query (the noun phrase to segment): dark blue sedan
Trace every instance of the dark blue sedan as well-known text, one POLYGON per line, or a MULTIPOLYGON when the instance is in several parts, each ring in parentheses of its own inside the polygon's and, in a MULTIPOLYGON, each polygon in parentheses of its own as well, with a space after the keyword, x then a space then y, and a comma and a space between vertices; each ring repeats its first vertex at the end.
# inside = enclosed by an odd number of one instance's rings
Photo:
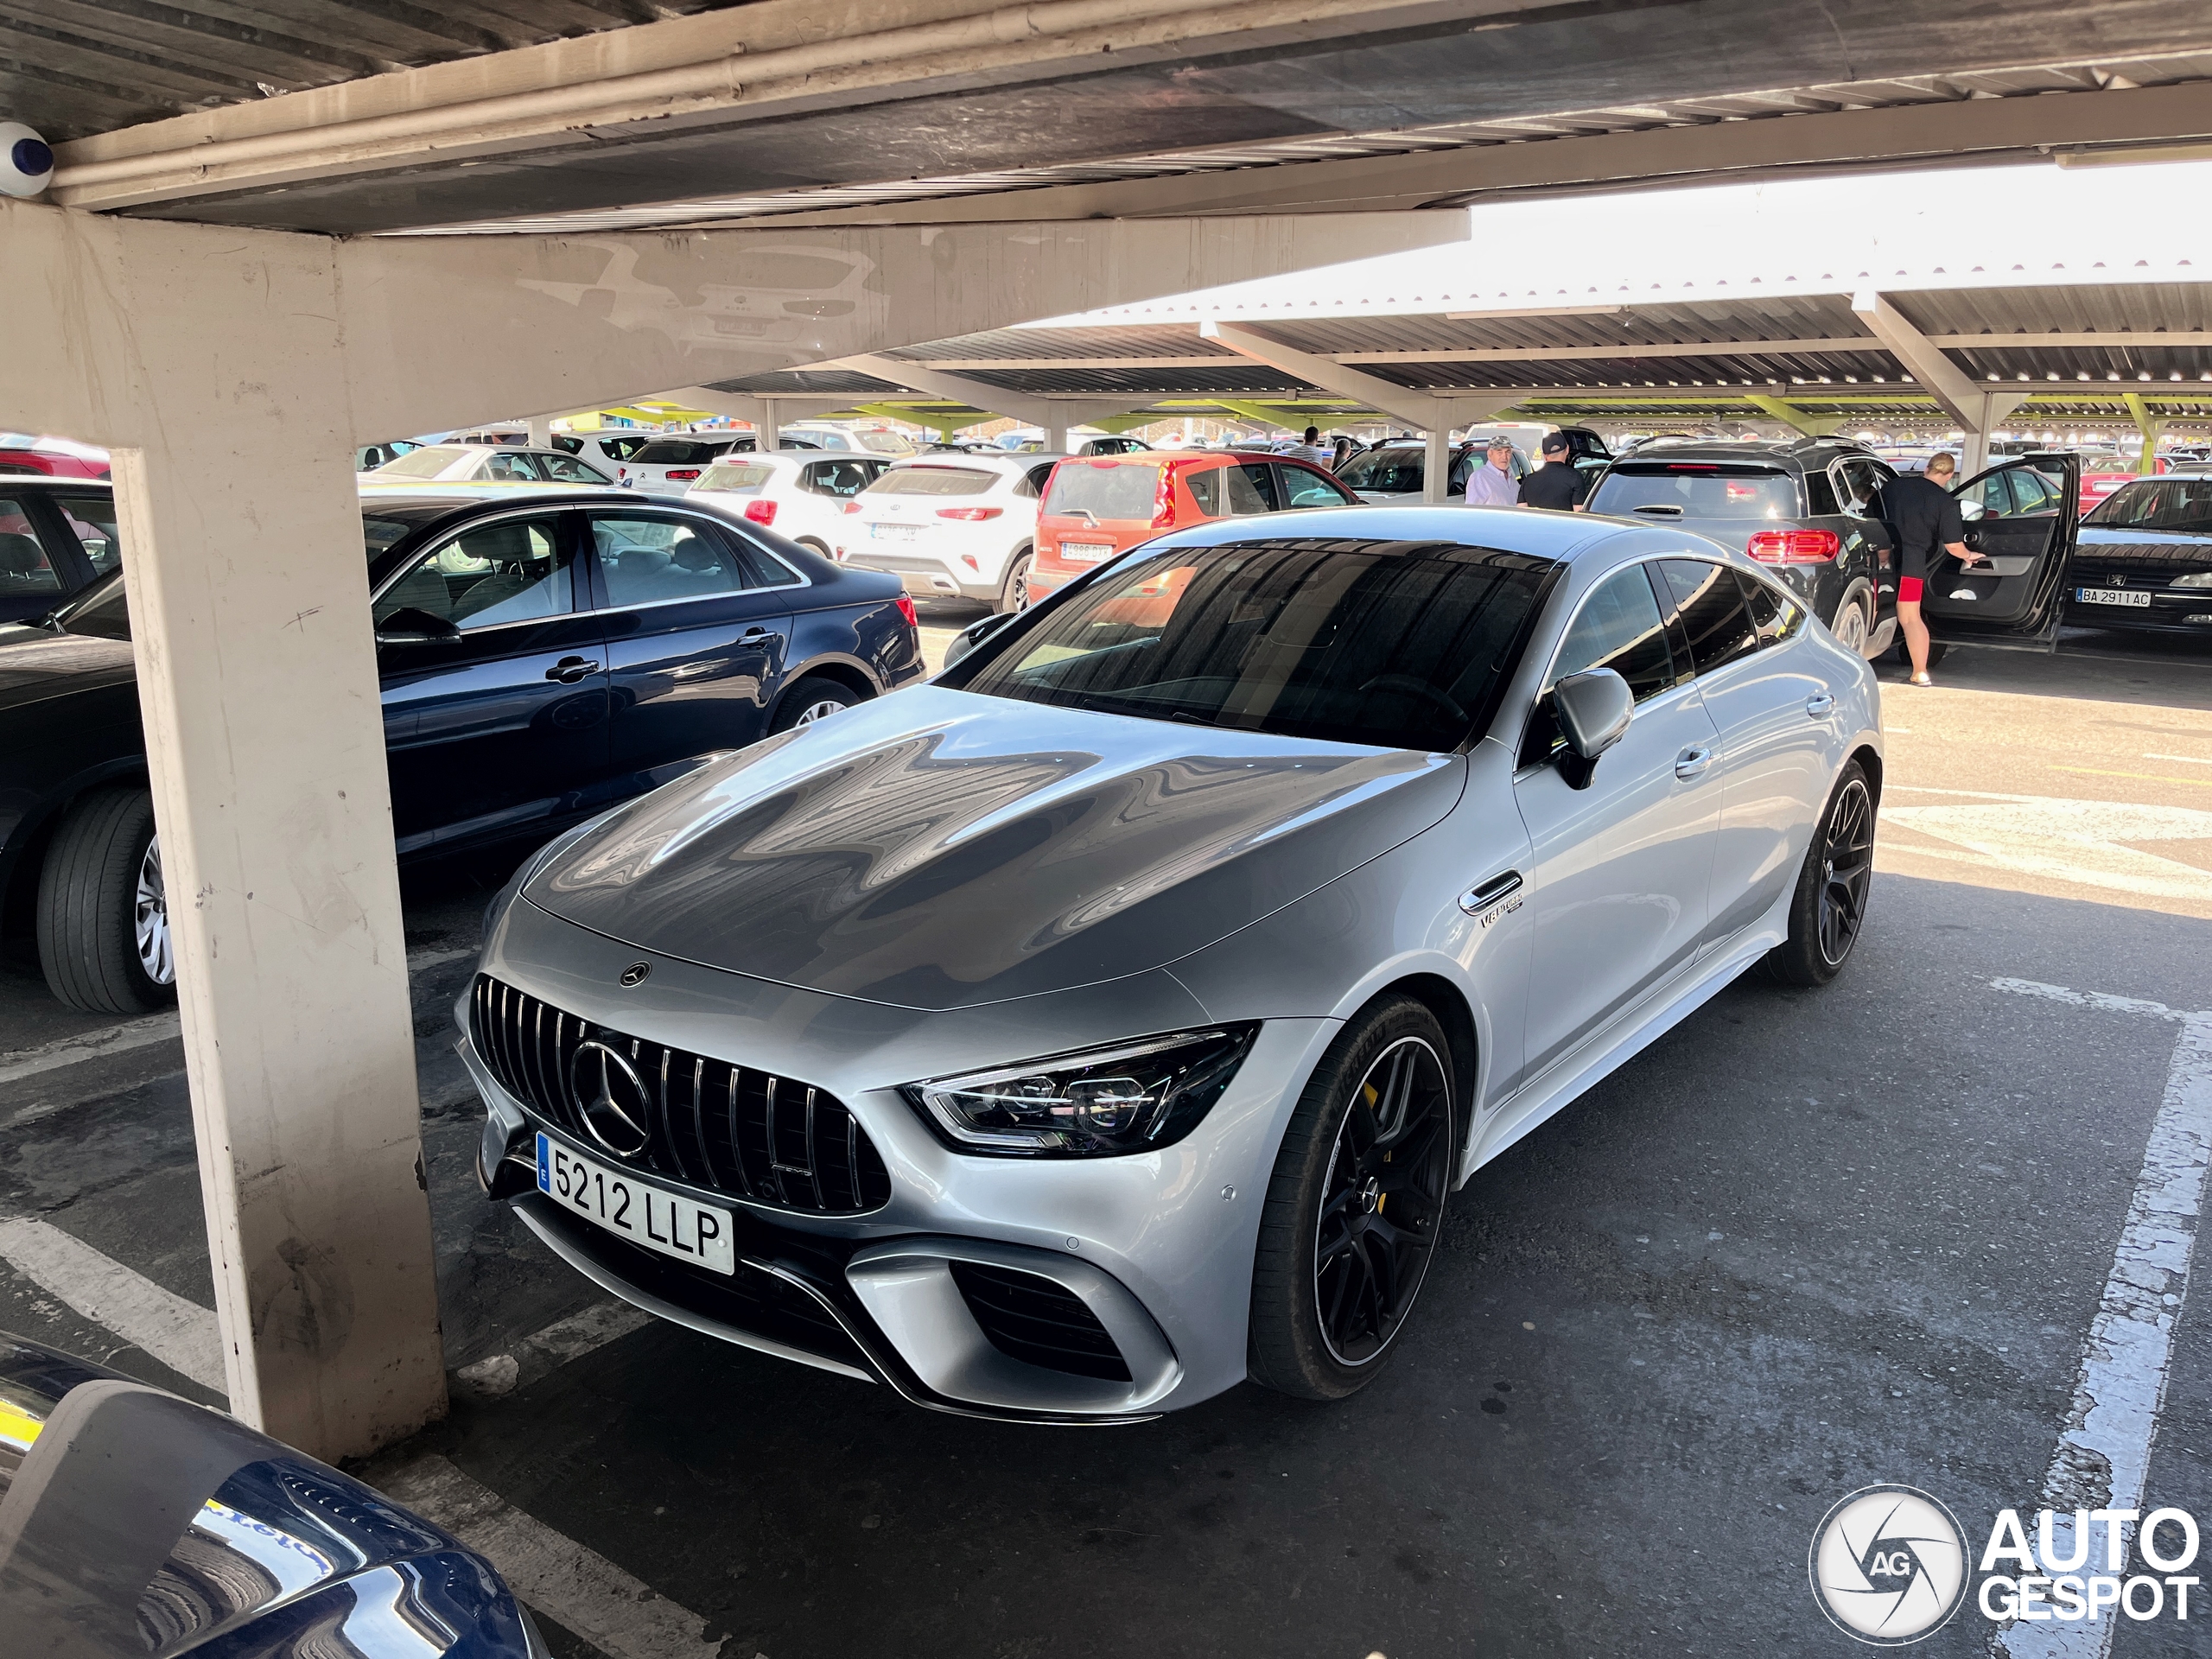
POLYGON ((12 1654, 257 1659, 546 1659, 543 1641, 492 1564, 446 1532, 359 1482, 223 1414, 0 1332, 0 1618, 12 1654))
MULTIPOLYGON (((378 652, 397 849, 404 860, 505 842, 539 842, 569 824, 681 775, 700 761, 885 693, 924 674, 915 614, 896 577, 837 564, 716 507, 606 490, 363 491, 363 526, 378 652)), ((62 1001, 92 1012, 143 1013, 174 996, 174 964, 138 712, 122 574, 112 573, 47 616, 0 627, 0 919, 35 930, 48 982, 62 1001)))

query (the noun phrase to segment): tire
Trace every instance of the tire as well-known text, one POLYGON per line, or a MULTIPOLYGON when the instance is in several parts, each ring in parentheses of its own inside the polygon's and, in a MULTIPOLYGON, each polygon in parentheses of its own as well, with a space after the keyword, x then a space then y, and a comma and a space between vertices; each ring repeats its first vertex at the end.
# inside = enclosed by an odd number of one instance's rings
POLYGON ((1347 1397, 1373 1381, 1402 1332, 1441 1237, 1456 1150, 1454 1090, 1448 1042, 1433 1014, 1410 997, 1392 996, 1372 1006, 1338 1034, 1303 1090, 1282 1141, 1264 1202, 1252 1284, 1247 1374, 1263 1386, 1302 1400, 1329 1401, 1347 1397), (1412 1084, 1394 1115, 1395 1078, 1412 1084), (1383 1115, 1382 1138, 1360 1134, 1378 1114, 1383 1115), (1403 1227, 1384 1219, 1395 1200, 1403 1227))
POLYGON ((1876 812, 1871 785, 1862 766, 1854 760, 1844 767, 1810 843, 1790 906, 1789 939, 1769 953, 1762 963, 1770 978, 1788 987, 1813 988, 1827 984, 1842 971, 1861 932, 1870 890, 1876 812))
POLYGON ((818 674, 802 677, 787 690, 779 704, 771 726, 771 734, 779 734, 809 724, 853 706, 862 700, 859 694, 840 682, 818 674))
POLYGON ((41 967, 51 990, 63 1002, 83 1011, 124 1014, 144 1014, 175 1002, 175 964, 149 792, 136 785, 98 788, 73 801, 60 822, 41 867, 37 898, 36 931, 41 967), (151 887, 142 917, 142 876, 151 887))
POLYGON ((1871 596, 1861 588, 1853 589, 1840 607, 1830 624, 1830 630, 1840 644, 1863 658, 1866 643, 1874 626, 1871 596))
MULTIPOLYGON (((1900 628, 1899 635, 1892 649, 1892 653, 1897 664, 1910 670, 1911 660, 1908 644, 1904 638, 1900 628)), ((1928 666, 1931 670, 1942 663, 1948 652, 1948 642, 1931 639, 1929 650, 1928 666)))
POLYGON ((830 549, 818 539, 810 537, 797 537, 797 544, 808 549, 825 559, 835 559, 830 549))
POLYGON ((1007 569, 994 611, 998 613, 1016 613, 1026 609, 1029 604, 1028 576, 1033 563, 1033 550, 1025 548, 1015 555, 1007 569))

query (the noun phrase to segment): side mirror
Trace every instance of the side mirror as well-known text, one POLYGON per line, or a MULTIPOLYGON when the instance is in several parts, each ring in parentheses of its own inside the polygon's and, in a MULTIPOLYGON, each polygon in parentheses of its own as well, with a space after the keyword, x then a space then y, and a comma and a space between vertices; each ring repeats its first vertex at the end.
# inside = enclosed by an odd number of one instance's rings
POLYGON ((463 642, 461 630, 450 620, 416 607, 403 607, 388 615, 374 634, 378 647, 388 645, 458 645, 463 642))
POLYGON ((957 634, 947 645, 943 667, 949 669, 963 659, 992 635, 1014 620, 1019 613, 1009 612, 995 614, 971 625, 957 634))
POLYGON ((1552 692, 1555 715, 1567 743, 1567 753, 1560 760, 1560 773, 1573 789, 1587 788, 1599 758, 1624 736, 1633 715, 1633 695, 1623 677, 1614 670, 1599 668, 1569 675, 1556 682, 1552 692))

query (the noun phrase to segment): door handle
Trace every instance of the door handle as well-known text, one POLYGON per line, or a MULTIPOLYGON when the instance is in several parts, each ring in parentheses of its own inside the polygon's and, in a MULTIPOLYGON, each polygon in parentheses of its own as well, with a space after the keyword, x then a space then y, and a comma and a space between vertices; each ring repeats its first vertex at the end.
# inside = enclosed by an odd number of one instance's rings
POLYGON ((601 665, 594 660, 578 656, 562 658, 552 667, 546 671, 545 677, 548 680, 566 683, 575 683, 598 671, 601 665))
POLYGON ((1523 878, 1518 871, 1508 871, 1461 896, 1457 902, 1464 912, 1472 915, 1487 909, 1519 889, 1523 884, 1523 878))
POLYGON ((1831 714, 1835 706, 1836 700, 1831 693, 1821 692, 1808 697, 1805 703, 1805 709, 1808 716, 1815 720, 1824 719, 1831 714))
POLYGON ((1684 750, 1677 758, 1673 769, 1678 779, 1687 781, 1697 779, 1707 770, 1713 758, 1713 752, 1709 747, 1700 747, 1684 750))
POLYGON ((747 628, 735 643, 741 645, 765 643, 772 639, 779 637, 774 632, 764 626, 757 625, 747 628))

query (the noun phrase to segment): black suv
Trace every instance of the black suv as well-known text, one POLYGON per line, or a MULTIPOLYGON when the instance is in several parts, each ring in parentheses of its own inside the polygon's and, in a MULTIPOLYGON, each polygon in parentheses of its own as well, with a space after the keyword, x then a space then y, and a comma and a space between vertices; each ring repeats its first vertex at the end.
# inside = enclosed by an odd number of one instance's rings
POLYGON ((1875 513, 1877 493, 1896 474, 1856 442, 1808 437, 1788 442, 1705 442, 1674 443, 1614 461, 1592 490, 1587 506, 1593 512, 1675 524, 1774 568, 1777 575, 1796 589, 1841 642, 1872 658, 1890 646, 1895 634, 1896 574, 1891 567, 1891 535, 1875 513))

